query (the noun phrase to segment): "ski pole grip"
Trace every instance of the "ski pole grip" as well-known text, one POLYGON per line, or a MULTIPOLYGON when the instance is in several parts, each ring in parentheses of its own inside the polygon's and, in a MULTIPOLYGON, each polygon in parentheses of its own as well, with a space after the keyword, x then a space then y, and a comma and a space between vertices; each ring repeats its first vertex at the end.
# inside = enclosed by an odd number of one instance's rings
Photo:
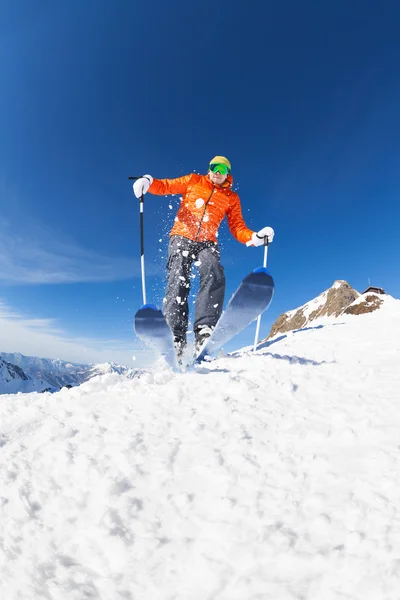
MULTIPOLYGON (((128 180, 134 180, 134 181, 139 179, 143 176, 130 176, 129 175, 128 180)), ((140 204, 141 202, 141 206, 143 206, 144 202, 144 196, 143 193, 139 199, 140 204)), ((141 210, 142 212, 142 209, 141 210)))

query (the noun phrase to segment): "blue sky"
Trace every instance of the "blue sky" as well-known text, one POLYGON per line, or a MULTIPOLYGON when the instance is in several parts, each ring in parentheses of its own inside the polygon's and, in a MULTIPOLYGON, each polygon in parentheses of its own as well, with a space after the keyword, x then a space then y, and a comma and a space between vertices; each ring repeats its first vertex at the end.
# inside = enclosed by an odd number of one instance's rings
MULTIPOLYGON (((0 6, 0 254, 0 350, 87 362, 114 361, 137 365, 150 360, 131 330, 133 315, 141 303, 139 211, 127 176, 148 173, 156 177, 176 177, 193 171, 206 172, 209 160, 218 153, 231 159, 235 186, 241 197, 244 217, 250 229, 273 225, 277 236, 269 252, 268 264, 276 283, 276 297, 262 321, 261 338, 281 312, 297 307, 327 289, 335 279, 345 279, 361 292, 371 282, 400 298, 399 262, 400 114, 399 35, 400 6, 395 0, 339 2, 273 2, 149 0, 145 3, 95 1, 54 3, 49 0, 4 0, 0 6)), ((168 235, 178 204, 178 198, 145 196, 145 240, 148 301, 162 303, 168 235)), ((224 223, 220 239, 227 281, 227 300, 243 275, 262 263, 263 249, 247 248, 233 239, 224 223)), ((252 343, 255 329, 251 326, 228 349, 252 343)))

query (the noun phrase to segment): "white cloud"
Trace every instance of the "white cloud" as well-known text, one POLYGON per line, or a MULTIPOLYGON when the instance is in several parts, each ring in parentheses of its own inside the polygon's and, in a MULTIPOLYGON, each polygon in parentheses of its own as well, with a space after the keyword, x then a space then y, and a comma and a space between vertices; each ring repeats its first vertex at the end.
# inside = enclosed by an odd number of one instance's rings
POLYGON ((132 343, 121 342, 117 340, 112 340, 81 338, 72 338, 52 319, 38 319, 20 314, 5 304, 0 297, 0 352, 19 352, 26 355, 44 358, 57 358, 71 362, 86 363, 95 363, 114 362, 131 367, 140 367, 149 362, 150 352, 137 343, 135 343, 132 335, 132 343))
MULTIPOLYGON (((63 238, 36 223, 32 223, 22 230, 10 225, 5 219, 0 219, 0 282, 7 285, 24 284, 50 284, 88 282, 106 282, 132 278, 140 275, 140 263, 139 259, 123 257, 109 257, 82 247, 73 240, 63 238)), ((155 267, 151 263, 147 269, 148 274, 154 274, 155 267)))

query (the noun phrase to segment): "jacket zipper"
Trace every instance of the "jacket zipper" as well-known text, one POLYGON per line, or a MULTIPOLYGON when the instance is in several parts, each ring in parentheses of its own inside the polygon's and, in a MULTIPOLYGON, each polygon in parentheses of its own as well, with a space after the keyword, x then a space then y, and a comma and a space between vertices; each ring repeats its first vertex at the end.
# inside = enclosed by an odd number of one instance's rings
POLYGON ((215 185, 213 185, 213 188, 210 195, 207 200, 205 204, 202 216, 200 220, 198 229, 195 240, 194 241, 198 242, 198 239, 202 224, 205 214, 207 206, 215 190, 215 185))

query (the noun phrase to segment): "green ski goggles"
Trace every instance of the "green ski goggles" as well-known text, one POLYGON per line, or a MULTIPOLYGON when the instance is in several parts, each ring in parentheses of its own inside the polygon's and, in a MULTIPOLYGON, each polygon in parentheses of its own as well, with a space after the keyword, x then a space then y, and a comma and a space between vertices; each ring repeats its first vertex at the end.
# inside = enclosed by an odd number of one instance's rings
POLYGON ((227 175, 231 172, 228 166, 224 164, 220 163, 216 163, 214 164, 210 164, 208 169, 214 173, 218 173, 222 175, 227 175))

